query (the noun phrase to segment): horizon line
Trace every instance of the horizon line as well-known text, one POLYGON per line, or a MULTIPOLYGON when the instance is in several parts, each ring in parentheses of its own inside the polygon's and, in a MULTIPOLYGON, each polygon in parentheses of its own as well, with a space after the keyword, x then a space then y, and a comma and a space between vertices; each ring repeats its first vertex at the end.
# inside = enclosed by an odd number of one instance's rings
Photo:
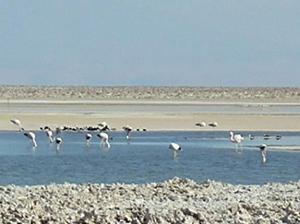
POLYGON ((40 84, 42 85, 36 84, 6 84, 0 84, 0 87, 52 87, 61 87, 70 88, 68 87, 77 88, 87 87, 94 88, 193 88, 214 89, 222 88, 227 89, 252 89, 250 88, 257 89, 288 89, 300 89, 300 86, 204 86, 198 85, 200 86, 192 85, 76 85, 72 84, 68 85, 57 84, 59 85, 47 84, 40 84))

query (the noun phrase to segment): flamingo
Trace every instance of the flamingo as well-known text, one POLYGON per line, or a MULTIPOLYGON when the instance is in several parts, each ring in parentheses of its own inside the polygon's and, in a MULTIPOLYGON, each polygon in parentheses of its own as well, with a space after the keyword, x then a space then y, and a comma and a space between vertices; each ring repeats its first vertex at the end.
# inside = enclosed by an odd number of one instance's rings
POLYGON ((34 148, 38 147, 37 146, 36 140, 36 136, 34 132, 30 131, 29 132, 25 132, 24 135, 32 141, 33 147, 34 148))
POLYGON ((234 134, 231 130, 230 132, 230 141, 236 145, 236 149, 238 148, 244 139, 244 137, 240 134, 234 134))
POLYGON ((217 127, 218 125, 218 123, 216 122, 212 122, 208 124, 208 126, 213 127, 217 127))
POLYGON ((110 129, 109 125, 105 122, 103 122, 97 125, 100 126, 101 131, 105 131, 110 130, 110 129))
POLYGON ((181 151, 182 149, 180 145, 176 143, 170 143, 169 148, 170 149, 174 151, 181 151))
POLYGON ((255 137, 253 136, 255 135, 249 134, 249 138, 250 140, 254 140, 255 137))
POLYGON ((101 132, 98 134, 97 135, 101 140, 101 145, 103 145, 107 148, 110 148, 110 144, 108 140, 109 140, 108 134, 103 132, 101 132))
POLYGON ((230 132, 230 140, 233 144, 234 143, 240 144, 244 139, 244 137, 240 134, 234 134, 231 130, 230 132))
POLYGON ((179 144, 175 143, 170 143, 169 148, 170 149, 172 150, 173 154, 173 158, 174 160, 177 156, 177 153, 182 150, 181 146, 179 144))
POLYGON ((199 123, 194 124, 197 126, 201 127, 205 127, 206 125, 207 124, 203 121, 199 123))
POLYGON ((60 150, 60 146, 63 142, 62 138, 61 137, 57 137, 55 138, 55 142, 57 146, 57 148, 55 149, 60 150))
POLYGON ((18 119, 11 119, 10 122, 15 125, 18 126, 20 131, 21 131, 25 130, 21 127, 21 121, 18 119))
POLYGON ((259 146, 260 152, 261 150, 262 162, 265 163, 267 159, 267 145, 265 144, 263 144, 259 146))
POLYGON ((92 134, 90 133, 86 133, 86 137, 85 135, 86 140, 86 144, 89 145, 92 138, 92 134))
POLYGON ((131 126, 127 125, 123 127, 123 129, 126 133, 126 139, 128 140, 129 139, 129 135, 130 133, 133 129, 131 126))
POLYGON ((53 133, 51 129, 46 129, 45 132, 48 138, 50 143, 53 143, 54 139, 53 138, 53 133))

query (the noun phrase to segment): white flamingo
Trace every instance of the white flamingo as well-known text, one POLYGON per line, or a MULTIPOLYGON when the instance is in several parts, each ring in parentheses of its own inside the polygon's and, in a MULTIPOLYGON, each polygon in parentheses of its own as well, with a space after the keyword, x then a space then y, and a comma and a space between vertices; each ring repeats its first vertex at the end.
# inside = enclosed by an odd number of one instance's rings
POLYGON ((236 145, 236 147, 239 147, 244 139, 244 137, 240 134, 234 134, 231 130, 230 132, 230 141, 236 145))
POLYGON ((267 160, 267 145, 265 144, 263 144, 259 146, 259 148, 261 152, 262 161, 264 164, 267 160))
POLYGON ((206 123, 203 121, 199 123, 194 124, 197 126, 202 127, 206 127, 206 123))
POLYGON ((60 137, 56 137, 55 140, 55 142, 57 146, 56 150, 60 150, 60 146, 63 142, 62 138, 60 137))
POLYGON ((85 135, 86 140, 86 144, 89 145, 90 145, 90 142, 92 138, 92 134, 90 133, 86 133, 86 137, 85 135))
POLYGON ((126 133, 126 139, 129 139, 129 135, 130 133, 133 129, 131 126, 127 125, 123 127, 123 129, 126 133))
POLYGON ((103 122, 97 125, 100 126, 101 131, 105 131, 110 130, 110 129, 109 125, 105 122, 103 122))
POLYGON ((218 123, 214 121, 215 122, 210 122, 208 125, 208 126, 213 127, 217 127, 218 125, 218 123))
POLYGON ((54 139, 53 138, 53 134, 52 130, 48 129, 46 129, 45 132, 48 138, 50 143, 53 143, 54 139))
POLYGON ((169 148, 170 149, 174 151, 181 151, 182 149, 180 145, 176 143, 170 143, 169 148))
POLYGON ((34 148, 38 147, 37 146, 36 140, 36 136, 34 132, 30 131, 29 132, 25 132, 24 135, 32 141, 33 147, 34 148))
POLYGON ((170 143, 169 148, 170 149, 172 150, 173 154, 173 158, 176 158, 177 157, 177 153, 182 150, 181 146, 179 144, 175 143, 170 143))
POLYGON ((103 132, 101 132, 98 134, 97 135, 101 140, 101 145, 105 146, 106 148, 110 148, 110 144, 108 140, 109 140, 108 134, 103 132))
POLYGON ((21 125, 21 121, 18 119, 11 119, 10 122, 15 125, 18 126, 20 131, 23 130, 24 130, 21 125))

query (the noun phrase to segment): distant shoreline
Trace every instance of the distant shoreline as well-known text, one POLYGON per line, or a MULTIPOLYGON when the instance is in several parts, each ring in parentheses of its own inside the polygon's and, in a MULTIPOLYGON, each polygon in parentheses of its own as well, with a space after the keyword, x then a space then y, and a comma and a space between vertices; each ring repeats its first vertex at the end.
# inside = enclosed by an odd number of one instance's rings
POLYGON ((83 100, 85 99, 79 100, 67 100, 59 99, 61 100, 49 99, 8 99, 6 100, 0 99, 0 104, 18 104, 22 103, 27 104, 115 104, 119 105, 121 104, 125 105, 132 104, 130 105, 141 104, 167 105, 225 105, 252 106, 275 106, 279 105, 286 106, 300 106, 300 102, 265 102, 257 101, 259 102, 235 101, 199 101, 193 100, 195 101, 179 100, 122 100, 83 100))
POLYGON ((14 86, 2 85, 0 88, 0 100, 52 100, 143 100, 184 101, 225 102, 235 101, 236 102, 262 102, 266 103, 270 102, 279 103, 300 103, 300 88, 282 87, 265 87, 207 87, 170 87, 132 86, 100 86, 96 87, 84 86, 14 86))
POLYGON ((34 104, 21 105, 12 106, 5 108, 1 107, 0 118, 0 130, 16 130, 17 127, 13 125, 8 121, 11 119, 20 119, 25 129, 38 130, 43 126, 50 126, 54 128, 60 126, 82 127, 89 126, 95 126, 104 121, 117 130, 121 130, 124 125, 129 125, 136 129, 144 129, 154 131, 168 131, 172 130, 183 131, 227 131, 231 130, 248 131, 300 131, 300 114, 267 114, 235 113, 216 111, 212 113, 195 111, 193 107, 190 111, 187 106, 165 106, 157 105, 155 108, 148 105, 142 105, 135 106, 130 104, 107 106, 101 110, 102 106, 91 106, 84 104, 69 105, 63 104, 53 108, 53 105, 46 104, 38 105, 34 104), (206 122, 206 127, 200 127, 195 124, 201 122, 206 122), (208 123, 217 122, 217 127, 209 127, 208 123))
POLYGON ((230 130, 251 131, 300 131, 300 93, 300 88, 215 88, 193 87, 53 87, 9 86, 0 86, 0 130, 13 130, 17 129, 8 120, 15 118, 20 119, 26 129, 38 130, 42 126, 48 125, 53 127, 66 125, 71 126, 94 126, 104 121, 120 131, 123 126, 129 124, 135 129, 140 128, 154 131, 159 130, 189 130, 194 131, 221 130, 226 131, 230 130), (217 127, 200 127, 195 124, 203 121, 207 124, 214 122, 218 123, 217 127))

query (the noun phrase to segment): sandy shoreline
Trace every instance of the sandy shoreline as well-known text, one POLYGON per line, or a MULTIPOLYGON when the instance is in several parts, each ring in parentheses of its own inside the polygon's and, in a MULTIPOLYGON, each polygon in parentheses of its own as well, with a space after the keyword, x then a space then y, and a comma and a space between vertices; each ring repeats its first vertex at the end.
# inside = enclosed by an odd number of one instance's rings
POLYGON ((67 86, 0 86, 0 130, 16 130, 14 126, 10 124, 9 120, 16 117, 22 121, 24 128, 36 130, 43 126, 94 126, 104 121, 117 130, 121 129, 123 125, 130 124, 134 129, 161 130, 217 130, 282 131, 300 131, 300 88, 223 88, 187 87, 102 87, 67 86), (207 123, 217 122, 218 126, 214 128, 210 127, 199 127, 194 125, 203 121, 207 123))
MULTIPOLYGON (((249 107, 240 106, 235 108, 236 102, 217 104, 209 104, 207 109, 201 102, 189 104, 189 102, 182 103, 158 101, 141 103, 133 101, 121 101, 108 102, 102 101, 100 103, 85 101, 67 102, 47 101, 16 101, 7 105, 0 102, 0 130, 14 130, 17 128, 9 122, 10 119, 17 118, 21 120, 24 128, 32 130, 37 130, 42 126, 48 125, 52 127, 63 126, 71 126, 75 127, 94 126, 104 121, 117 130, 121 130, 124 125, 129 124, 135 129, 160 130, 216 130, 275 131, 300 131, 300 113, 290 113, 272 111, 272 107, 264 107, 264 104, 256 104, 249 107), (203 121, 207 123, 215 122, 219 123, 217 127, 198 127, 195 124, 203 121)), ((283 103, 282 108, 286 107, 283 103)))
POLYGON ((259 131, 300 131, 300 116, 286 116, 282 115, 274 116, 246 115, 223 115, 216 114, 212 115, 208 114, 193 115, 161 114, 119 114, 117 115, 111 114, 81 115, 64 113, 66 114, 0 114, 0 130, 16 130, 16 128, 8 121, 13 118, 17 118, 21 120, 25 128, 29 130, 38 130, 43 126, 57 127, 66 125, 67 126, 76 127, 95 126, 103 121, 107 122, 113 129, 120 130, 124 125, 128 124, 137 129, 145 129, 153 131, 162 130, 197 130, 201 131, 213 130, 218 131, 222 130, 259 131), (215 128, 209 127, 198 127, 194 124, 201 121, 218 121, 219 126, 215 128))

